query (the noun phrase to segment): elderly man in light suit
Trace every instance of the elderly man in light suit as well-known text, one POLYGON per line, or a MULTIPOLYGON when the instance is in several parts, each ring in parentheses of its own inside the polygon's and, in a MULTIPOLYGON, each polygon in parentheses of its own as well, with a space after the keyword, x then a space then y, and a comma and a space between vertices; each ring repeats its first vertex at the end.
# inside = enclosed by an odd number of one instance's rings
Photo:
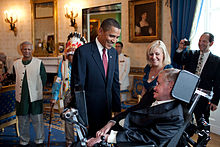
POLYGON ((119 41, 118 41, 115 46, 116 49, 118 53, 119 59, 119 79, 121 95, 121 101, 122 103, 127 100, 127 95, 128 94, 124 93, 128 91, 129 82, 129 78, 128 75, 130 71, 130 57, 122 53, 123 45, 123 43, 119 41))

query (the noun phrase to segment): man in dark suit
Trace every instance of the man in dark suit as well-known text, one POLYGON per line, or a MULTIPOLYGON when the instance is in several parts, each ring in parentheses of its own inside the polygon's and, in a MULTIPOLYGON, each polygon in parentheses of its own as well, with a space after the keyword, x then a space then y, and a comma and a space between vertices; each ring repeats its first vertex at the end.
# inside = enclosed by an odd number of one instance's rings
POLYGON ((154 89, 153 97, 156 101, 150 105, 146 104, 144 109, 140 104, 139 107, 134 107, 137 109, 128 110, 117 115, 114 119, 110 121, 100 130, 96 134, 96 138, 92 138, 88 140, 88 146, 92 146, 97 143, 101 141, 100 137, 105 135, 107 142, 120 144, 121 143, 141 143, 147 145, 149 144, 157 146, 165 146, 170 139, 178 132, 179 128, 183 125, 184 121, 183 110, 182 106, 179 101, 174 99, 171 95, 171 92, 178 75, 179 70, 175 69, 166 69, 161 72, 158 77, 157 81, 157 85, 154 89), (111 133, 107 134, 111 128, 112 128, 111 133), (124 118, 124 124, 120 121, 124 118), (112 131, 116 129, 118 131, 112 131), (119 124, 122 126, 121 128, 119 124))
MULTIPOLYGON (((213 89, 214 95, 211 101, 209 102, 207 98, 201 97, 194 111, 195 116, 197 121, 204 115, 205 120, 209 123, 210 110, 215 111, 219 102, 220 96, 220 59, 218 56, 214 55, 210 52, 210 47, 213 45, 214 41, 214 37, 211 33, 207 32, 205 32, 200 37, 198 45, 200 50, 191 50, 183 51, 186 46, 184 43, 186 39, 181 40, 179 44, 179 47, 176 52, 173 59, 177 64, 184 65, 184 69, 196 74, 200 76, 200 82, 198 87, 204 89, 212 91, 213 89)), ((210 127, 209 130, 210 132, 210 127)))
POLYGON ((118 22, 112 18, 108 18, 102 22, 101 26, 99 29, 98 35, 94 42, 89 43, 82 46, 77 49, 74 56, 71 81, 72 87, 72 92, 74 92, 74 85, 80 85, 85 91, 86 102, 87 108, 89 127, 89 136, 94 135, 96 131, 106 124, 111 117, 112 112, 121 112, 120 99, 120 87, 119 83, 118 60, 118 55, 116 50, 112 47, 117 41, 120 35, 121 28, 118 22))

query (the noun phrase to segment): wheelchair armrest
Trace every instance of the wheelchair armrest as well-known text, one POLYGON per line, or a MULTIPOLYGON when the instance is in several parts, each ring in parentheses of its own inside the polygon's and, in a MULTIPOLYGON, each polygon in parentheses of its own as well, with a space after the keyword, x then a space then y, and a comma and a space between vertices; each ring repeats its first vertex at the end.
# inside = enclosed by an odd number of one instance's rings
POLYGON ((132 147, 156 147, 155 144, 150 144, 146 145, 148 144, 138 143, 132 143, 128 142, 130 143, 126 142, 128 143, 117 143, 117 147, 129 147, 127 146, 132 147))

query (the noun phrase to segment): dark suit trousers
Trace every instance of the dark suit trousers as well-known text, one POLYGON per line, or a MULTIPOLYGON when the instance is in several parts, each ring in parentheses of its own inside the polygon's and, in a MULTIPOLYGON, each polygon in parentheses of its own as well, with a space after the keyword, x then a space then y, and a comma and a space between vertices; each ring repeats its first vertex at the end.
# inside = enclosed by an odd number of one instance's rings
MULTIPOLYGON (((195 119, 196 117, 197 126, 200 125, 201 125, 201 119, 202 117, 207 121, 205 122, 209 123, 210 111, 210 104, 208 104, 208 100, 206 98, 202 97, 200 97, 200 99, 195 108, 194 111, 195 119)), ((208 131, 210 131, 210 127, 209 126, 208 131)))

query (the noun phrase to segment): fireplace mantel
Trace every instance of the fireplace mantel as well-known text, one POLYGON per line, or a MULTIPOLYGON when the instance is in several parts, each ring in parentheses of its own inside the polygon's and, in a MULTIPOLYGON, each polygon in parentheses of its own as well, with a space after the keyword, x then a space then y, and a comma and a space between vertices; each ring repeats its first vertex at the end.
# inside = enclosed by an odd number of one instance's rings
POLYGON ((59 57, 37 57, 41 60, 42 60, 43 63, 46 69, 46 72, 49 73, 57 73, 59 64, 62 59, 62 56, 57 56, 59 57))

